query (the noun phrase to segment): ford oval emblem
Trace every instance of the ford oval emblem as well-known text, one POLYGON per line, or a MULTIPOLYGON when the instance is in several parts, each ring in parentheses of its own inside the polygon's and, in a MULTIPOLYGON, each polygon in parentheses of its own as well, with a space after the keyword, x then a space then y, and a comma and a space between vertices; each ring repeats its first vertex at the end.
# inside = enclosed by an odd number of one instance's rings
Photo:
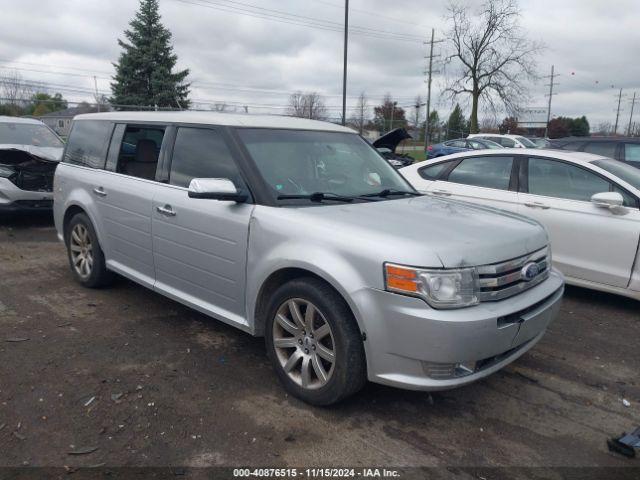
POLYGON ((534 262, 530 262, 523 267, 521 271, 521 276, 524 281, 530 281, 537 277, 540 272, 538 265, 534 262))

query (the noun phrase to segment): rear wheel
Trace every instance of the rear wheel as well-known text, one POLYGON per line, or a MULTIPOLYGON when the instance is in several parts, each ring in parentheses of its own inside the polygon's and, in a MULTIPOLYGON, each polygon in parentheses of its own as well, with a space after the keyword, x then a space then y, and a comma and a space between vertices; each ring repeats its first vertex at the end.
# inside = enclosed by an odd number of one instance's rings
POLYGON ((268 353, 277 374, 287 391, 306 402, 316 405, 330 405, 358 391, 366 383, 366 366, 362 340, 357 324, 344 300, 329 285, 315 278, 304 278, 292 281, 282 286, 275 292, 270 305, 265 337, 268 353))
POLYGON ((108 271, 105 264, 104 254, 100 246, 92 224, 87 215, 83 213, 77 213, 69 222, 65 234, 67 244, 68 256, 71 269, 77 281, 83 285, 90 288, 95 288, 109 284, 113 278, 112 272, 108 271))

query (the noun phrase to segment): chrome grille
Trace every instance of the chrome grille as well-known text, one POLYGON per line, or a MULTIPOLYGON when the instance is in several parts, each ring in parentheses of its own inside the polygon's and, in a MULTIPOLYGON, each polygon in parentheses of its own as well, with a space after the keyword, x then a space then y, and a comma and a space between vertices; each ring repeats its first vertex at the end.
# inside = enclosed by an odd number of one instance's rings
POLYGON ((549 277, 551 263, 549 247, 546 247, 535 252, 515 259, 500 263, 481 266, 477 268, 479 279, 480 292, 478 297, 480 301, 498 301, 515 295, 531 288, 540 283, 549 277), (530 263, 536 263, 538 267, 539 273, 532 280, 526 280, 523 276, 523 267, 530 263))

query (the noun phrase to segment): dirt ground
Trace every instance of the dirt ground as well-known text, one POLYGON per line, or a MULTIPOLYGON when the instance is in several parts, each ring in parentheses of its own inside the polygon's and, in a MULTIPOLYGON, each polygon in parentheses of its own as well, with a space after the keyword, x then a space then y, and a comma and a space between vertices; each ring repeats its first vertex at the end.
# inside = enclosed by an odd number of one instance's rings
POLYGON ((333 408, 312 408, 285 394, 266 359, 263 342, 121 278, 107 290, 82 289, 72 280, 63 246, 58 243, 50 219, 46 216, 0 222, 0 466, 218 466, 334 466, 527 467, 638 467, 639 461, 608 452, 605 439, 640 426, 640 303, 619 297, 568 287, 560 316, 536 347, 507 368, 472 386, 435 394, 409 392, 370 384, 358 395, 333 408))

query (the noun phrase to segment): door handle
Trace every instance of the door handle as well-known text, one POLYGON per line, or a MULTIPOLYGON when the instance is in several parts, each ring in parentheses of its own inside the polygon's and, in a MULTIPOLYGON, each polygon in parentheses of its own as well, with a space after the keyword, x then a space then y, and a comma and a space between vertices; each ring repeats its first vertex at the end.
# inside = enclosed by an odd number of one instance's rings
POLYGON ((447 196, 451 196, 451 194, 449 191, 443 190, 434 190, 431 192, 437 195, 447 196))
POLYGON ((541 202, 525 202, 524 205, 528 207, 533 208, 549 209, 551 207, 541 202))
POLYGON ((157 206, 156 209, 160 214, 167 216, 172 216, 170 217, 176 216, 176 212, 174 211, 170 205, 165 205, 164 207, 160 206, 157 206))
POLYGON ((97 187, 93 189, 93 192, 97 195, 103 197, 107 196, 107 194, 104 190, 103 187, 97 187))

